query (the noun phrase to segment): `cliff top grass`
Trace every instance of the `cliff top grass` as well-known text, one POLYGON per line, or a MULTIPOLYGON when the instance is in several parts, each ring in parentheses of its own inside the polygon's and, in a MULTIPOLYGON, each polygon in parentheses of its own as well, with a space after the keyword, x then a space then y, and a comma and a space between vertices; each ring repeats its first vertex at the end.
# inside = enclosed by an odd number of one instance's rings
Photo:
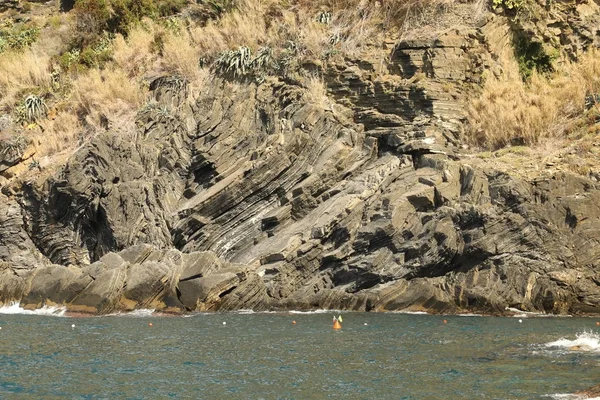
POLYGON ((270 74, 291 76, 305 83, 312 93, 326 93, 321 79, 307 72, 306 65, 325 65, 329 62, 357 56, 367 47, 379 47, 384 36, 402 37, 415 33, 453 5, 445 0, 402 1, 398 0, 360 1, 321 0, 317 1, 225 0, 77 0, 73 3, 63 0, 60 13, 55 5, 22 2, 20 8, 4 11, 0 34, 0 134, 5 137, 24 136, 34 145, 37 158, 71 151, 99 131, 105 130, 116 121, 130 121, 137 110, 146 102, 149 83, 153 78, 163 75, 177 75, 187 80, 196 96, 212 74, 230 78, 260 81, 270 74), (33 120, 25 102, 30 95, 42 100, 44 110, 33 120))
MULTIPOLYGON (((366 52, 378 52, 383 64, 390 52, 381 48, 383 42, 431 36, 495 9, 509 23, 542 6, 528 7, 526 2, 482 1, 470 2, 462 12, 453 12, 466 4, 451 0, 197 0, 77 0, 73 3, 62 0, 60 12, 56 5, 22 2, 20 8, 3 12, 0 35, 0 140, 17 140, 23 138, 33 146, 34 160, 51 157, 58 162, 95 134, 116 125, 133 124, 135 113, 147 102, 149 83, 158 76, 177 75, 187 80, 193 96, 198 96, 213 75, 219 75, 232 80, 261 82, 271 75, 284 76, 305 85, 316 103, 328 103, 324 81, 313 71, 326 69, 329 64, 359 58, 366 52)), ((600 92, 600 57, 593 51, 575 61, 561 62, 558 55, 520 39, 512 42, 516 52, 502 62, 502 74, 490 72, 478 96, 468 105, 464 140, 477 150, 492 151, 514 145, 539 146, 550 140, 568 147, 567 141, 597 133, 598 119, 595 109, 585 108, 586 96, 600 92)))
POLYGON ((568 61, 556 66, 552 73, 533 71, 526 78, 519 73, 517 63, 504 60, 504 73, 500 76, 490 76, 483 85, 481 95, 471 101, 468 111, 468 137, 478 147, 490 150, 495 150, 510 146, 535 146, 552 139, 560 139, 579 138, 600 133, 600 51, 591 49, 576 61, 568 61))

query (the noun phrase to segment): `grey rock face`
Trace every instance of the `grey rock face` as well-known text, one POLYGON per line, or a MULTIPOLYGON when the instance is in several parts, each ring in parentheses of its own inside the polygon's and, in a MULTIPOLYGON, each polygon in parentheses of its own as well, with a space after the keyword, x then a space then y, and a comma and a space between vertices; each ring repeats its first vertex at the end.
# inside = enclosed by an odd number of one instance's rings
POLYGON ((8 10, 15 9, 19 9, 20 5, 18 0, 0 0, 0 12, 4 12, 8 10))
POLYGON ((596 183, 581 177, 560 174, 546 180, 526 182, 492 170, 475 167, 459 153, 459 135, 465 87, 478 79, 477 67, 490 56, 477 33, 450 34, 433 44, 401 42, 394 48, 386 79, 376 77, 368 62, 340 64, 328 71, 327 84, 336 101, 328 109, 316 104, 302 87, 271 77, 260 85, 214 80, 200 99, 187 104, 185 81, 171 76, 153 82, 155 102, 139 112, 135 129, 105 133, 77 152, 54 177, 41 184, 27 183, 0 204, 0 302, 18 301, 31 308, 46 303, 65 304, 70 310, 102 313, 139 308, 167 310, 301 309, 324 308, 376 311, 408 309, 444 313, 471 311, 498 314, 509 308, 556 313, 600 313, 600 246, 600 191, 596 183), (407 82, 424 69, 430 78, 426 83, 407 82), (442 91, 443 82, 454 84, 455 94, 442 91))

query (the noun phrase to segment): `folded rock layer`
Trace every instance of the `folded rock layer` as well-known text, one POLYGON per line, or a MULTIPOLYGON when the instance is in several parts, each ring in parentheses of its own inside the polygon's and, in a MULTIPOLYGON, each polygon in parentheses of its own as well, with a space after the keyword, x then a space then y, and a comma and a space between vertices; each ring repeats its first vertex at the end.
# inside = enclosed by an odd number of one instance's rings
POLYGON ((461 152, 460 135, 467 90, 480 79, 491 56, 484 28, 450 33, 433 41, 403 41, 393 46, 387 72, 377 75, 370 60, 350 60, 323 71, 331 98, 326 102, 316 101, 299 83, 271 76, 259 84, 214 79, 198 99, 189 102, 185 81, 177 77, 162 77, 152 83, 154 101, 139 111, 134 129, 110 129, 77 151, 62 169, 48 179, 5 187, 0 195, 0 301, 33 308, 48 304, 64 304, 69 310, 98 313, 147 308, 170 311, 329 309, 369 311, 414 310, 442 313, 477 312, 499 314, 509 308, 552 313, 600 313, 600 188, 598 182, 564 173, 528 182, 475 164, 461 152), (424 70, 429 78, 423 82, 413 80, 416 70, 424 70))

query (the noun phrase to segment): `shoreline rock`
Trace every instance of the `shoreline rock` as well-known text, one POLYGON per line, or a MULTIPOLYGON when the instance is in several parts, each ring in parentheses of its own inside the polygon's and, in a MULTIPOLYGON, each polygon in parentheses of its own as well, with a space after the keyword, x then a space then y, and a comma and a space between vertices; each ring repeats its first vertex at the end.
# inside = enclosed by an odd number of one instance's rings
MULTIPOLYGON (((451 315, 471 313, 492 316, 516 316, 525 315, 535 317, 537 313, 511 308, 467 308, 455 303, 456 299, 439 289, 440 279, 431 280, 421 278, 410 281, 401 280, 395 284, 380 287, 364 293, 351 294, 342 289, 323 289, 311 295, 297 295, 286 298, 273 298, 268 289, 263 274, 256 272, 261 266, 250 267, 221 261, 211 252, 196 252, 185 254, 172 250, 159 250, 147 245, 137 245, 118 253, 109 253, 97 262, 83 268, 54 265, 32 270, 29 276, 25 276, 18 291, 22 295, 0 301, 0 305, 16 302, 26 310, 35 310, 44 306, 65 307, 66 313, 72 316, 102 315, 118 312, 129 312, 141 309, 153 309, 156 313, 177 314, 199 311, 208 312, 235 311, 245 309, 257 311, 305 311, 326 309, 352 311, 383 312, 393 311, 418 312, 441 315, 451 315), (133 265, 124 259, 134 260, 133 265), (139 262, 144 253, 143 262, 139 262)), ((600 314, 581 312, 573 315, 596 316, 600 314)), ((489 293, 486 300, 490 305, 493 294, 489 293)))
POLYGON ((595 398, 600 397, 600 384, 596 385, 584 390, 576 392, 575 394, 583 396, 586 396, 583 398, 595 398))
POLYGON ((0 301, 36 308, 49 302, 65 305, 70 312, 108 313, 138 309, 205 311, 300 309, 333 309, 382 312, 410 309, 442 314, 475 313, 503 316, 508 308, 562 315, 600 315, 600 246, 595 245, 600 235, 600 183, 564 172, 530 182, 471 163, 461 154, 460 127, 469 89, 482 78, 486 63, 493 59, 483 30, 455 29, 434 41, 417 39, 396 44, 380 77, 373 72, 380 59, 348 60, 325 71, 331 105, 316 103, 299 83, 268 76, 261 84, 214 79, 198 99, 188 102, 187 89, 178 77, 161 77, 151 84, 155 104, 139 111, 134 128, 119 127, 99 135, 76 152, 62 169, 42 181, 14 182, 0 193, 0 301), (427 50, 427 80, 413 80, 427 50))

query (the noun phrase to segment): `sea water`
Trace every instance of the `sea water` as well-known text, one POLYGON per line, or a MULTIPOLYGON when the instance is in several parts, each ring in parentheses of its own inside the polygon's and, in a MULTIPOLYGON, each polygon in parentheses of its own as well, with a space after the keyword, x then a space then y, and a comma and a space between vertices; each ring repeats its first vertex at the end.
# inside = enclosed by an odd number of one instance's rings
POLYGON ((515 318, 468 316, 439 316, 393 313, 342 313, 342 330, 332 330, 332 318, 340 312, 288 313, 253 313, 249 312, 158 316, 148 310, 98 317, 72 318, 59 309, 47 308, 34 313, 12 306, 0 308, 0 399, 310 399, 333 398, 356 399, 577 399, 572 393, 600 383, 600 329, 593 318, 544 318, 525 315, 515 318))

